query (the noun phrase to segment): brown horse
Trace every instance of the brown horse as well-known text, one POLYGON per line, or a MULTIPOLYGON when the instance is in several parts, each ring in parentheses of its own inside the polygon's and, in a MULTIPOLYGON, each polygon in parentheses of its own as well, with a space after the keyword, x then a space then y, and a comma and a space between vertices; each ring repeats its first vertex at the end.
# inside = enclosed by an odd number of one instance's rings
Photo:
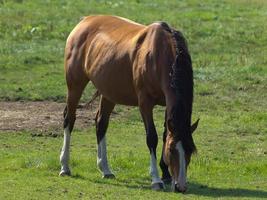
POLYGON ((105 178, 115 177, 109 167, 106 152, 106 144, 105 135, 108 125, 110 115, 116 104, 138 106, 145 126, 146 134, 146 141, 150 154, 150 173, 152 180, 152 189, 158 190, 164 188, 163 180, 172 180, 173 190, 182 192, 186 191, 186 171, 192 154, 195 150, 192 133, 197 126, 196 122, 191 128, 191 119, 193 96, 193 75, 190 57, 184 37, 180 32, 176 31, 163 22, 159 22, 146 26, 134 22, 123 18, 112 16, 87 16, 79 23, 70 34, 67 40, 65 51, 65 68, 66 80, 68 88, 67 103, 64 113, 64 142, 60 159, 62 165, 60 175, 70 175, 69 162, 70 136, 74 125, 76 108, 83 91, 88 82, 92 81, 101 96, 99 108, 96 117, 96 131, 98 148, 97 159, 98 166, 105 178), (161 180, 157 167, 156 150, 158 142, 158 138, 153 120, 153 109, 155 105, 166 105, 165 120, 165 130, 163 139, 164 143, 160 165, 163 173, 161 180))

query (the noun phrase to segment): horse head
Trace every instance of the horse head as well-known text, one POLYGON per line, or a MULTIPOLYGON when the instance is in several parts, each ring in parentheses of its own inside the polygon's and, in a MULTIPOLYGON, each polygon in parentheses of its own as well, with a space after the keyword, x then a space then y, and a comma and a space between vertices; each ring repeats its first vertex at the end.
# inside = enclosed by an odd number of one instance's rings
POLYGON ((171 120, 168 120, 167 125, 167 130, 166 139, 165 143, 163 147, 163 154, 164 162, 168 165, 172 178, 172 190, 175 192, 185 192, 187 188, 186 177, 187 173, 187 169, 189 165, 191 158, 193 151, 194 153, 195 148, 193 142, 192 134, 196 129, 198 125, 199 119, 192 125, 191 124, 189 135, 190 133, 189 139, 187 139, 177 136, 177 130, 174 128, 176 127, 171 120), (187 145, 192 145, 191 147, 185 146, 187 145))

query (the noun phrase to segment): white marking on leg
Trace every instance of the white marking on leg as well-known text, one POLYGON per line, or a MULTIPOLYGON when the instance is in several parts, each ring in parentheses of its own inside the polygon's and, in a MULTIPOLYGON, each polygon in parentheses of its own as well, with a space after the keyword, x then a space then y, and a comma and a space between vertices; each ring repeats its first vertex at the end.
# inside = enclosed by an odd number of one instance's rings
POLYGON ((68 125, 64 130, 64 138, 63 145, 60 157, 61 166, 61 170, 60 175, 65 174, 69 174, 70 172, 69 165, 70 149, 70 133, 68 125))
POLYGON ((106 175, 113 174, 109 168, 107 157, 106 144, 106 137, 104 136, 98 145, 97 158, 97 164, 100 170, 102 171, 103 175, 106 175))
MULTIPOLYGON (((185 154, 184 149, 180 140, 176 145, 176 149, 178 150, 179 156, 179 173, 178 182, 179 188, 180 186, 182 190, 183 189, 186 187, 186 171, 185 154)), ((176 181, 175 184, 177 183, 176 181)))
POLYGON ((177 180, 176 182, 173 178, 172 180, 171 187, 172 191, 175 191, 175 185, 177 182, 177 180))
POLYGON ((150 160, 150 173, 152 180, 152 184, 157 183, 163 183, 159 176, 158 170, 157 167, 157 162, 156 157, 153 151, 151 149, 150 160))

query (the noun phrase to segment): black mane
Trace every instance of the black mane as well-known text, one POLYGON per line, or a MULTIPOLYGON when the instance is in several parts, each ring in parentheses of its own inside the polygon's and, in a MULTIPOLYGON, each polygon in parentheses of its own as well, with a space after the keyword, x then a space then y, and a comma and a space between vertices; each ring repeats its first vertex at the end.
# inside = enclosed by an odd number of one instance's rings
POLYGON ((175 92, 177 100, 173 110, 172 111, 171 118, 174 122, 175 136, 175 141, 181 140, 186 153, 193 153, 196 149, 192 136, 191 131, 191 120, 193 97, 193 75, 191 57, 188 50, 186 41, 182 33, 171 28, 167 24, 163 22, 162 27, 167 31, 171 33, 173 39, 176 52, 175 60, 172 66, 172 70, 170 76, 171 82, 171 86, 175 92))

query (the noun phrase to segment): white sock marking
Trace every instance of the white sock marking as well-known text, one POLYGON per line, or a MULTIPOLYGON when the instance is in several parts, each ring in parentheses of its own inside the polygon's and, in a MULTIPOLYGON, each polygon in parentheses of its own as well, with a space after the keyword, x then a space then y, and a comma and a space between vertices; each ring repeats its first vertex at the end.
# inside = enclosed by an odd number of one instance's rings
POLYGON ((111 169, 110 171, 107 158, 106 143, 106 137, 104 136, 98 145, 97 158, 97 164, 99 168, 103 173, 103 175, 110 174, 112 174, 111 169))
POLYGON ((178 183, 180 187, 185 187, 186 185, 186 169, 185 156, 184 149, 180 140, 176 145, 176 149, 178 150, 179 156, 179 172, 178 183))
POLYGON ((152 151, 150 155, 150 173, 152 180, 152 184, 157 183, 163 183, 159 176, 158 170, 157 167, 157 162, 154 152, 152 151))
POLYGON ((61 171, 68 172, 69 172, 69 165, 70 149, 70 132, 68 126, 64 129, 64 138, 63 145, 60 157, 61 167, 61 171))

